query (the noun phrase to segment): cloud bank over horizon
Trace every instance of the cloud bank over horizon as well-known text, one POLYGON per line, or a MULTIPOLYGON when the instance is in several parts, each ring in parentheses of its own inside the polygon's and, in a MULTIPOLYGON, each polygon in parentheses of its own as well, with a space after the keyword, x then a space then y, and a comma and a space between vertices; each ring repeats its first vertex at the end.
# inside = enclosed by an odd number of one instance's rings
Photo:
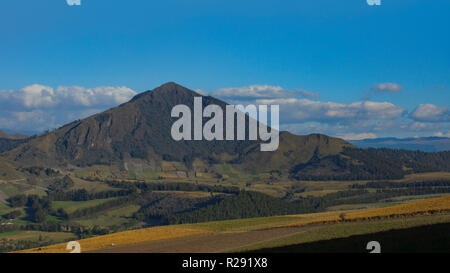
MULTIPOLYGON (((421 104, 411 111, 393 103, 385 101, 377 101, 366 99, 349 103, 343 103, 318 100, 320 94, 303 89, 287 90, 280 86, 260 85, 250 85, 241 87, 223 88, 207 93, 233 104, 279 104, 281 129, 299 134, 322 133, 350 140, 391 136, 407 137, 414 136, 445 136, 450 135, 449 116, 449 107, 430 104, 421 104)), ((373 93, 397 93, 405 90, 401 85, 394 83, 381 83, 373 85, 371 89, 373 93)))
POLYGON ((0 128, 12 132, 25 132, 36 133, 57 128, 74 120, 83 118, 102 111, 128 101, 138 92, 124 86, 120 87, 103 86, 92 88, 87 88, 79 86, 60 86, 56 88, 39 84, 33 84, 17 90, 0 90, 0 128))

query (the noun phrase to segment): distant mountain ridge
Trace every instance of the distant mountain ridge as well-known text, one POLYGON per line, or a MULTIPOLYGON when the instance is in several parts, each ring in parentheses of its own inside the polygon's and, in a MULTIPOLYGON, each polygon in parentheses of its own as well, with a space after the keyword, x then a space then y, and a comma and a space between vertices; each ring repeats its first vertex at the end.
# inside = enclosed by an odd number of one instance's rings
POLYGON ((7 151, 14 148, 27 141, 28 136, 19 134, 8 134, 1 130, 0 131, 0 153, 7 151))
POLYGON ((418 150, 426 152, 431 152, 450 151, 450 138, 442 137, 436 137, 431 137, 405 138, 395 138, 391 137, 387 138, 380 138, 357 140, 349 140, 350 143, 358 147, 363 148, 371 148, 369 147, 378 148, 403 149, 408 150, 418 150))
POLYGON ((24 139, 30 137, 25 135, 19 134, 8 134, 6 133, 2 130, 0 130, 0 138, 7 139, 24 139))

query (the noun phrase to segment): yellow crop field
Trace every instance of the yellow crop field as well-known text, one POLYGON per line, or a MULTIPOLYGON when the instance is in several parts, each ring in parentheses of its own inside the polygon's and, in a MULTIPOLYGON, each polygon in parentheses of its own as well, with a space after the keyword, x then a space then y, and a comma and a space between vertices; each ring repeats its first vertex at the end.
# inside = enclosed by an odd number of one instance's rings
POLYGON ((436 212, 445 211, 450 210, 450 195, 444 197, 428 199, 409 203, 401 204, 389 207, 371 209, 355 212, 349 213, 346 219, 353 219, 389 216, 394 215, 403 215, 419 213, 436 212))
MULTIPOLYGON (((196 235, 205 234, 210 232, 210 230, 197 228, 190 228, 179 226, 164 226, 160 227, 157 227, 120 232, 116 233, 79 240, 82 252, 102 249, 113 246, 128 245, 143 242, 147 242, 196 235)), ((59 244, 43 247, 28 250, 18 251, 18 253, 67 253, 71 251, 66 249, 67 243, 59 244)))
POLYGON ((287 225, 283 225, 283 227, 290 226, 299 226, 323 223, 339 221, 343 219, 351 220, 365 219, 379 217, 385 217, 399 215, 406 215, 437 212, 450 211, 450 195, 448 195, 443 197, 424 200, 381 208, 368 209, 355 211, 338 211, 323 213, 303 215, 297 215, 303 219, 301 221, 287 225))

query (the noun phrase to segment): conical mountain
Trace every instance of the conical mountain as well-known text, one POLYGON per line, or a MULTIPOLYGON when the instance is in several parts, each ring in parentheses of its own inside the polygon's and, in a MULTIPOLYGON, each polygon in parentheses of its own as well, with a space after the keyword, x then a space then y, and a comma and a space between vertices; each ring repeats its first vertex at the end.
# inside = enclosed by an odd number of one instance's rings
POLYGON ((210 96, 203 96, 173 82, 169 82, 150 91, 144 92, 136 96, 128 102, 106 111, 66 125, 56 130, 32 139, 2 155, 22 166, 84 166, 98 164, 120 164, 131 159, 137 159, 151 162, 174 161, 182 162, 188 167, 196 159, 202 160, 209 164, 222 163, 226 162, 238 165, 243 169, 251 172, 264 170, 277 169, 289 170, 294 166, 307 162, 315 155, 321 157, 339 154, 345 147, 352 147, 343 140, 322 135, 297 136, 286 132, 280 132, 280 146, 276 152, 260 152, 260 141, 174 141, 171 136, 171 126, 178 118, 171 118, 171 111, 174 106, 184 104, 193 109, 194 97, 202 96, 203 108, 210 104, 215 104, 225 109, 226 103, 210 96))

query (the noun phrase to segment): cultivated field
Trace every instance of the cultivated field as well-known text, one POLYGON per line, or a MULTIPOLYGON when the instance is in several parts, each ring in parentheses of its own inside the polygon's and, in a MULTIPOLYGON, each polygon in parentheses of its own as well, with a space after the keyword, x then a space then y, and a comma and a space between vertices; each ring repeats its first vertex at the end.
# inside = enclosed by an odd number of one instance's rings
MULTIPOLYGON (((198 228, 191 228, 180 226, 166 226, 164 227, 158 227, 146 229, 133 230, 122 232, 80 240, 79 241, 83 252, 84 252, 107 248, 113 246, 131 245, 143 242, 148 242, 195 235, 204 234, 211 231, 198 228)), ((26 253, 58 253, 71 252, 66 250, 66 243, 22 251, 19 252, 26 253)))
MULTIPOLYGON (((424 226, 450 222, 450 196, 435 198, 387 207, 354 211, 334 211, 319 213, 257 218, 221 221, 192 224, 165 226, 121 232, 87 239, 79 240, 83 252, 207 252, 248 251, 330 239, 378 232, 424 226)), ((68 252, 65 248, 65 243, 51 246, 22 251, 28 253, 57 252, 68 252)))

